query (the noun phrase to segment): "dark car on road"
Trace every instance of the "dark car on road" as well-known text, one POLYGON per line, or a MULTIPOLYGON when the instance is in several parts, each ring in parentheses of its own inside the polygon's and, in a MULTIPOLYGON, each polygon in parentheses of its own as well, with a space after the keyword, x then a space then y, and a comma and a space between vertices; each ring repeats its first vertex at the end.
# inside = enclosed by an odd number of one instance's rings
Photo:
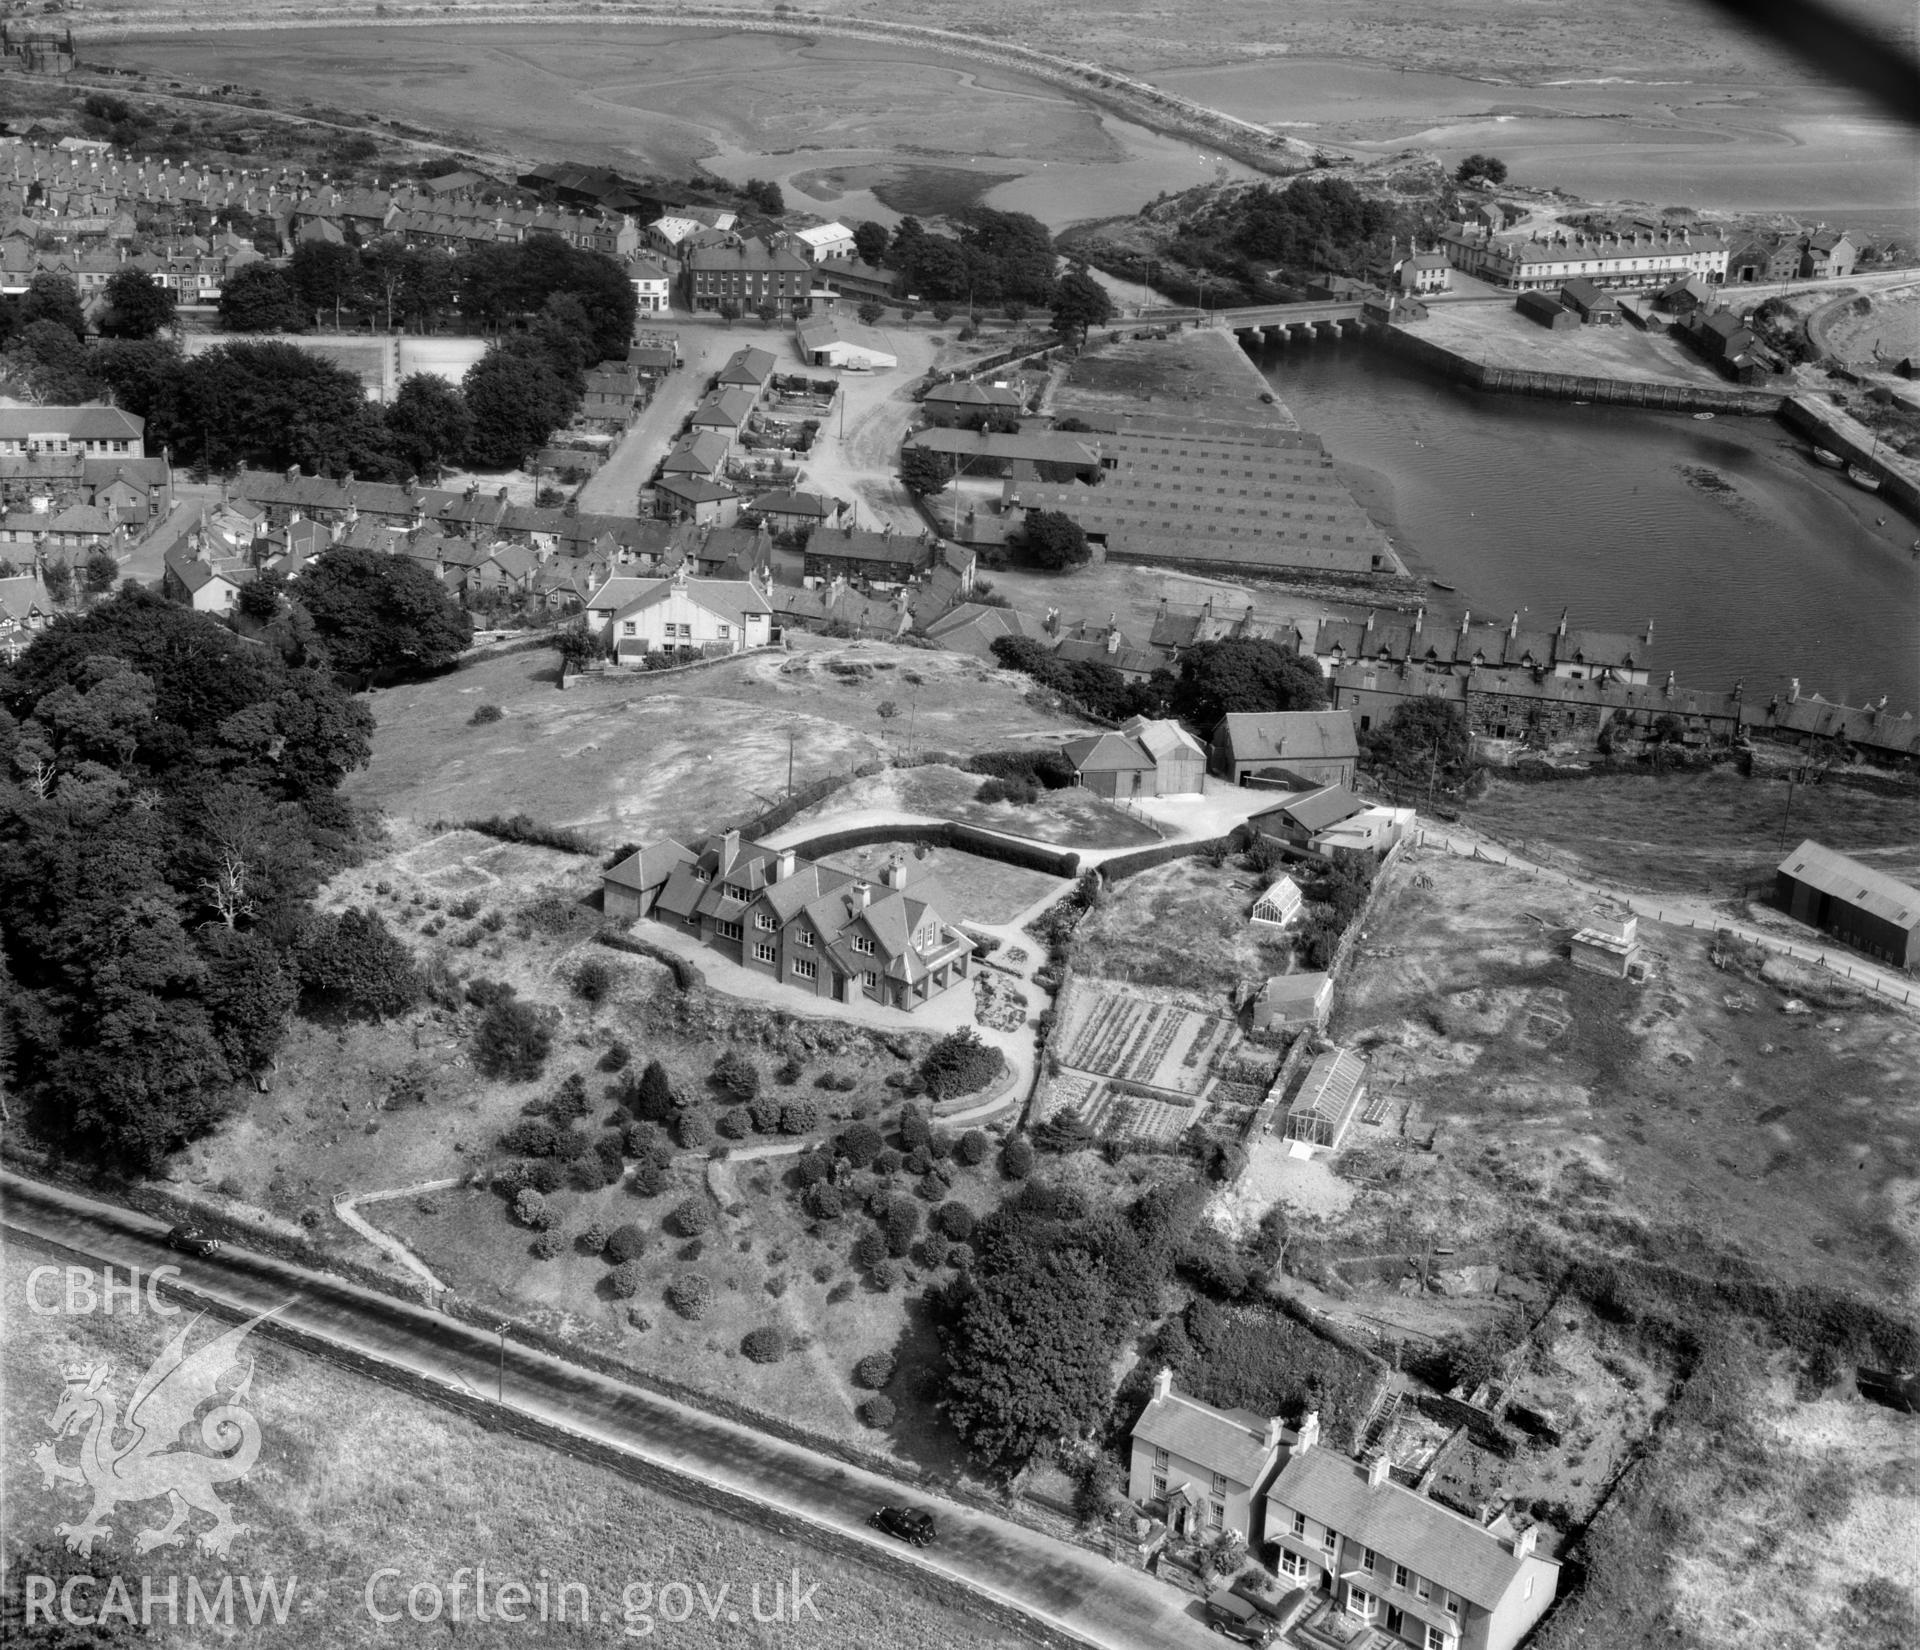
POLYGON ((169 1248, 203 1258, 217 1254, 222 1246, 220 1240, 212 1237, 196 1227, 184 1223, 173 1226, 167 1234, 166 1241, 169 1248))
POLYGON ((1213 1632, 1251 1646, 1266 1647, 1278 1636, 1278 1629, 1262 1610, 1237 1593, 1223 1590, 1206 1599, 1203 1616, 1213 1632))
POLYGON ((920 1510, 891 1507, 884 1507, 870 1516, 869 1524, 898 1539, 919 1547, 929 1546, 936 1538, 936 1528, 932 1515, 920 1510))

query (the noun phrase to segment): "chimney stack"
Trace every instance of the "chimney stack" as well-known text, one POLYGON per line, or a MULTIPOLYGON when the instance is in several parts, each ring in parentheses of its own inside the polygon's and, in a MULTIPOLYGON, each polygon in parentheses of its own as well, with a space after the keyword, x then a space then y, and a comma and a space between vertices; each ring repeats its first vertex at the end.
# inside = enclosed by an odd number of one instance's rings
POLYGON ((903 859, 897 858, 889 862, 883 874, 883 879, 887 887, 897 891, 902 890, 907 886, 907 868, 903 859))
POLYGON ((1468 636, 1470 621, 1470 610, 1465 610, 1462 615, 1459 631, 1459 637, 1463 640, 1468 636))
POLYGON ((1171 1369, 1163 1365, 1154 1378, 1152 1391, 1153 1401, 1165 1400, 1170 1395, 1173 1377, 1171 1369))
POLYGON ((1511 617, 1507 633, 1509 639, 1514 638, 1517 634, 1517 627, 1518 615, 1516 610, 1511 617))
POLYGON ((1384 1449, 1378 1449, 1369 1457, 1367 1464, 1367 1482, 1370 1487, 1378 1487, 1388 1481, 1391 1465, 1391 1458, 1384 1449))
POLYGON ((1320 1440, 1321 1426, 1319 1412, 1313 1409, 1305 1414, 1297 1431, 1296 1439, 1293 1447, 1296 1454, 1305 1452, 1317 1446, 1320 1440))
POLYGON ((1526 1528, 1516 1531, 1511 1542, 1511 1551, 1516 1558, 1526 1558, 1532 1556, 1535 1550, 1537 1526, 1529 1524, 1526 1528))
POLYGON ((863 909, 867 908, 871 902, 872 892, 872 884, 863 879, 855 882, 853 886, 853 895, 857 903, 858 908, 863 909))
POLYGON ((776 863, 775 881, 785 881, 794 875, 797 863, 796 852, 790 848, 779 851, 776 863))

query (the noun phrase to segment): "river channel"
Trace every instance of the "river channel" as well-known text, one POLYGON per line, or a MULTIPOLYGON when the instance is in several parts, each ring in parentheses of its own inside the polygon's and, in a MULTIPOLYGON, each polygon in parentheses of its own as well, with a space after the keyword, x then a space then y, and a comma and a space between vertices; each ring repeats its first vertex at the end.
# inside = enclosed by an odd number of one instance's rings
POLYGON ((1724 416, 1711 420, 1474 392, 1410 364, 1359 338, 1264 348, 1253 359, 1304 428, 1322 435, 1351 485, 1418 574, 1457 586, 1457 594, 1435 593, 1435 615, 1506 619, 1519 610, 1523 627, 1552 627, 1565 606, 1578 627, 1638 631, 1654 620, 1654 663, 1689 686, 1769 695, 1797 676, 1803 690, 1859 706, 1887 694, 1890 711, 1920 710, 1920 560, 1911 549, 1920 525, 1810 460, 1806 444, 1773 420, 1724 416))

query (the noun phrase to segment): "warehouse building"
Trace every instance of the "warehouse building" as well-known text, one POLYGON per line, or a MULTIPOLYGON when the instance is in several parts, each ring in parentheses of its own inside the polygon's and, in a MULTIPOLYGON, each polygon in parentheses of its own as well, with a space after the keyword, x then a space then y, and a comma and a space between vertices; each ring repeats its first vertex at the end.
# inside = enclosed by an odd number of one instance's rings
POLYGON ((1780 864, 1776 874, 1776 903, 1793 917, 1816 928, 1864 954, 1899 968, 1910 968, 1920 961, 1920 891, 1880 871, 1807 839, 1780 864))

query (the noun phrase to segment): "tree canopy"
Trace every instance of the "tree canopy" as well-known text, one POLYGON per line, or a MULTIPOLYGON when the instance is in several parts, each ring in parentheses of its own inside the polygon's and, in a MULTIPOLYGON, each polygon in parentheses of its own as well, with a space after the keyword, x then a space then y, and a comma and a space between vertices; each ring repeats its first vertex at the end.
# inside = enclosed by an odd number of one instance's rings
POLYGON ((1230 638, 1197 644, 1183 653, 1170 698, 1174 713, 1199 729, 1210 730, 1228 713, 1309 710, 1323 708, 1329 703, 1325 683, 1316 664, 1275 642, 1258 638, 1230 638))
POLYGON ((1104 324, 1113 315, 1113 306, 1106 288, 1090 274, 1084 265, 1075 265, 1058 283, 1050 307, 1054 330, 1066 338, 1084 343, 1089 327, 1104 324))
POLYGON ((1506 181, 1508 174, 1507 164, 1497 157, 1486 155, 1477 152, 1466 157, 1460 162, 1455 174, 1456 181, 1469 186, 1479 184, 1498 186, 1506 181))
POLYGON ((900 474, 903 485, 918 497, 931 497, 945 490, 950 478, 950 463, 939 454, 924 447, 909 445, 902 449, 900 457, 900 474))
POLYGON ((0 1005, 12 1047, 7 1075, 44 1140, 85 1150, 93 1160, 149 1166, 217 1118, 233 1081, 269 1060, 291 1006, 308 899, 343 844, 348 816, 334 788, 370 755, 371 718, 324 672, 289 666, 276 651, 246 644, 219 622, 137 589, 126 589, 84 614, 61 619, 0 675, 0 909, 0 957, 12 982, 0 1005))
POLYGON ((429 673, 448 665, 471 641, 472 621, 430 571, 411 560, 372 550, 339 545, 329 548, 305 569, 299 583, 299 599, 313 622, 315 634, 333 671, 349 680, 362 684, 383 676, 409 676, 429 673))
POLYGON ((1086 533, 1069 515, 1059 511, 1034 511, 1027 516, 1021 538, 1021 544, 1027 558, 1042 569, 1061 571, 1086 563, 1091 555, 1086 533))
POLYGON ((138 340, 150 338, 174 322, 177 304, 173 291, 150 278, 143 269, 129 265, 118 270, 108 281, 105 288, 106 310, 100 321, 100 332, 107 337, 138 340))

